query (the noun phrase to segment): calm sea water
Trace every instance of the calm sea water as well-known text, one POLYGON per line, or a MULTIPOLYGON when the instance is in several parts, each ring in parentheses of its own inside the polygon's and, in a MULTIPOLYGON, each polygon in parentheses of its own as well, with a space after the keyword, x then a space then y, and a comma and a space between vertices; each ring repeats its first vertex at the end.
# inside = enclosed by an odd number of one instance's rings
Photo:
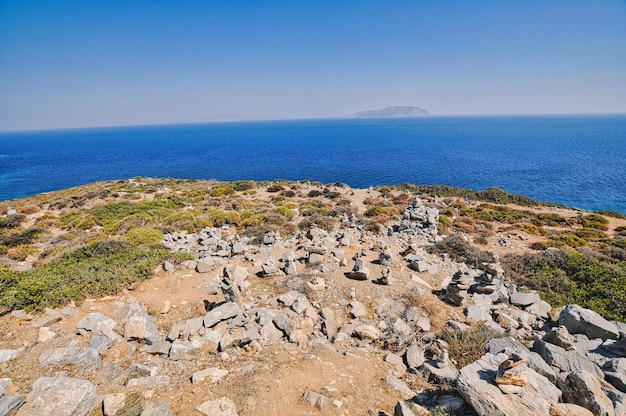
POLYGON ((496 186, 509 192, 525 194, 534 198, 592 210, 607 209, 626 213, 626 115, 608 116, 524 117, 438 117, 411 119, 285 121, 86 129, 0 133, 0 200, 11 199, 96 181, 143 176, 231 180, 312 179, 326 183, 343 182, 355 187, 398 183, 440 184, 479 189, 496 186))

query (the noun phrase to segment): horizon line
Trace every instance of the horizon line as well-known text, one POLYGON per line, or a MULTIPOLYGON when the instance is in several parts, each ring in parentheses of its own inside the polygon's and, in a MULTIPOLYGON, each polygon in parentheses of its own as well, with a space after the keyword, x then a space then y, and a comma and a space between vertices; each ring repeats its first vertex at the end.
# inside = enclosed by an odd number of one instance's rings
POLYGON ((457 117, 469 118, 492 117, 550 117, 595 116, 618 116, 622 115, 626 116, 626 112, 586 113, 580 113, 518 113, 496 114, 431 114, 413 117, 376 117, 350 118, 349 115, 336 117, 301 117, 287 118, 267 116, 258 118, 254 117, 249 118, 245 117, 235 119, 175 122, 126 124, 95 125, 87 126, 60 127, 8 130, 0 129, 0 134, 21 133, 76 130, 115 128, 150 127, 157 127, 212 124, 228 124, 273 121, 304 121, 327 120, 391 120, 457 117))

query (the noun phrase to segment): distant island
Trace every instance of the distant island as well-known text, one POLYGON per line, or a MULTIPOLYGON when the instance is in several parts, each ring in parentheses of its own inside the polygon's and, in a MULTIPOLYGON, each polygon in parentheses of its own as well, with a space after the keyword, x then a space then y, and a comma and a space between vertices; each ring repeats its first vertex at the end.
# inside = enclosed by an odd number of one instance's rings
POLYGON ((361 111, 348 116, 346 118, 408 118, 429 116, 430 114, 427 110, 414 106, 391 106, 380 110, 361 111))

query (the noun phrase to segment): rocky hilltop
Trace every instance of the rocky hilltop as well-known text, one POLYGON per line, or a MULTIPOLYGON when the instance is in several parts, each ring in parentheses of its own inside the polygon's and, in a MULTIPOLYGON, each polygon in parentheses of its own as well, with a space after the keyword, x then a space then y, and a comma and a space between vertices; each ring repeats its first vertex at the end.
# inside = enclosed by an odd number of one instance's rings
POLYGON ((393 106, 378 110, 374 110, 358 112, 354 114, 347 116, 347 118, 411 118, 428 116, 430 115, 428 111, 419 107, 411 106, 393 106))
POLYGON ((354 189, 342 184, 325 185, 313 182, 225 183, 137 178, 126 181, 107 182, 0 204, 1 255, 0 330, 0 415, 398 415, 626 415, 626 325, 624 321, 624 238, 626 219, 616 213, 596 214, 543 204, 495 189, 480 192, 442 187, 407 186, 354 189), (607 293, 592 285, 594 279, 608 287, 607 293))

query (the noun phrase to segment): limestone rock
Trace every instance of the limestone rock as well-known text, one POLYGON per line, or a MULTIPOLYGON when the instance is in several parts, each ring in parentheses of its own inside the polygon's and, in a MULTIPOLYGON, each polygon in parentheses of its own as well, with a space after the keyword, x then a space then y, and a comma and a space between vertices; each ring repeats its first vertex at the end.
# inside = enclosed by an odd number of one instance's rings
POLYGON ((33 384, 24 404, 15 415, 20 416, 61 415, 70 416, 88 416, 97 403, 97 395, 95 387, 88 381, 74 378, 64 377, 40 377, 33 384))
POLYGON ((130 379, 127 383, 127 387, 142 386, 148 386, 160 384, 170 385, 170 376, 153 376, 151 377, 142 377, 130 379))
POLYGON ((396 405, 394 409, 394 416, 428 416, 432 413, 429 410, 420 405, 416 403, 403 401, 399 401, 396 405))
POLYGON ((367 311, 365 307, 361 302, 355 300, 349 303, 352 308, 350 312, 350 316, 353 318, 359 318, 363 317, 367 315, 367 311))
POLYGON ((140 305, 136 303, 131 304, 125 305, 118 311, 116 315, 120 322, 124 327, 124 336, 127 340, 136 339, 144 340, 147 344, 155 344, 160 338, 156 321, 156 319, 148 314, 140 305))
POLYGON ((117 327, 117 322, 110 318, 98 312, 94 312, 89 314, 82 319, 77 323, 77 329, 83 329, 95 333, 101 333, 106 335, 112 331, 117 327))
POLYGON ((0 388, 0 415, 7 415, 12 410, 20 403, 20 399, 14 395, 2 393, 4 389, 0 388))
POLYGON ((227 302, 218 306, 208 312, 207 313, 204 318, 204 326, 207 328, 211 328, 220 322, 238 315, 242 312, 239 306, 236 302, 227 302))
POLYGON ((405 359, 408 369, 414 372, 423 364, 427 361, 425 360, 424 351, 420 348, 415 345, 412 345, 406 350, 405 355, 405 359))
POLYGON ((71 347, 63 347, 59 348, 49 349, 43 352, 39 359, 40 363, 45 366, 60 364, 67 364, 95 369, 100 368, 101 362, 99 353, 95 348, 71 347))
POLYGON ((378 340, 381 334, 379 330, 375 326, 371 325, 358 325, 354 330, 354 332, 360 339, 378 340))
POLYGON ((145 407, 143 411, 141 412, 140 416, 172 416, 171 411, 167 403, 156 403, 148 402, 145 407))
POLYGON ((603 376, 601 369, 596 364, 589 360, 575 354, 555 345, 546 342, 542 340, 536 340, 533 345, 533 351, 537 352, 548 364, 555 367, 564 372, 568 372, 585 371, 602 378, 603 376))
POLYGON ((368 280, 370 271, 365 265, 365 260, 362 258, 358 258, 355 260, 355 264, 351 272, 347 273, 347 277, 356 280, 368 280))
POLYGON ((22 348, 18 349, 8 349, 0 350, 0 363, 2 363, 15 359, 24 349, 25 348, 22 348))
POLYGON ((192 384, 197 384, 209 379, 211 383, 215 383, 224 377, 229 373, 228 370, 221 369, 217 368, 208 368, 203 370, 192 373, 192 384))
POLYGON ((593 413, 589 410, 575 404, 569 403, 558 403, 552 405, 550 409, 549 416, 593 416, 593 413))
POLYGON ((565 399, 569 402, 577 404, 592 411, 593 415, 600 415, 613 416, 616 414, 611 399, 603 392, 601 382, 598 378, 591 374, 583 371, 579 371, 568 374, 561 386, 565 399))
POLYGON ((490 307, 481 305, 471 305, 465 309, 465 314, 468 319, 474 322, 490 321, 492 318, 490 312, 490 307))
POLYGON ((212 269, 214 265, 214 263, 213 259, 209 258, 205 258, 203 259, 198 261, 195 268, 196 272, 201 273, 209 273, 212 269))
POLYGON ((456 382, 457 390, 475 410, 478 414, 494 416, 522 416, 547 415, 552 404, 558 403, 561 395, 560 390, 553 385, 548 379, 540 375, 530 368, 528 372, 528 383, 524 389, 517 394, 505 394, 496 386, 495 379, 500 359, 491 354, 486 354, 480 359, 462 368, 456 382))
POLYGON ((41 316, 33 322, 30 326, 32 327, 39 328, 50 325, 54 323, 59 322, 62 318, 62 314, 54 309, 49 308, 45 308, 45 314, 41 316))
POLYGON ((385 376, 385 380, 388 385, 394 390, 399 391, 404 399, 414 398, 415 394, 406 383, 399 379, 395 377, 389 375, 385 376))
POLYGON ((501 338, 494 338, 488 341, 485 345, 485 350, 490 353, 495 354, 503 353, 509 357, 512 353, 516 353, 527 359, 527 365, 538 373, 548 378, 551 382, 556 383, 557 378, 554 370, 538 353, 528 350, 523 344, 511 337, 505 337, 501 338))
POLYGON ((331 340, 333 336, 337 333, 338 328, 337 327, 337 323, 335 318, 334 313, 331 308, 327 307, 322 308, 321 313, 323 320, 323 330, 329 340, 331 340))
POLYGON ((126 398, 125 394, 121 393, 106 394, 103 399, 103 410, 105 416, 114 416, 118 414, 125 406, 126 398))
POLYGON ((205 416, 238 416, 235 405, 229 398, 225 397, 221 397, 214 400, 210 400, 203 403, 196 409, 205 416))
POLYGON ((515 292, 510 294, 510 303, 516 306, 522 307, 526 307, 531 305, 539 301, 541 299, 537 293, 529 292, 515 292))
POLYGON ((612 359, 605 362, 602 368, 605 375, 606 380, 610 383, 616 388, 622 392, 626 393, 626 358, 620 358, 618 359, 612 359))
POLYGON ((543 318, 548 318, 548 315, 552 308, 550 304, 542 300, 539 300, 526 308, 526 311, 533 314, 538 317, 543 318))
POLYGON ((590 338, 615 339, 619 339, 619 328, 613 323, 608 321, 592 310, 583 308, 574 304, 566 306, 561 312, 559 319, 559 325, 564 325, 571 334, 583 334, 590 338))
POLYGON ((312 406, 317 408, 318 410, 322 411, 324 408, 330 401, 327 397, 321 394, 311 391, 307 391, 304 395, 304 399, 312 406))
POLYGON ((552 344, 558 346, 567 350, 573 349, 575 342, 575 338, 568 332, 566 327, 560 326, 545 334, 543 340, 552 344))

